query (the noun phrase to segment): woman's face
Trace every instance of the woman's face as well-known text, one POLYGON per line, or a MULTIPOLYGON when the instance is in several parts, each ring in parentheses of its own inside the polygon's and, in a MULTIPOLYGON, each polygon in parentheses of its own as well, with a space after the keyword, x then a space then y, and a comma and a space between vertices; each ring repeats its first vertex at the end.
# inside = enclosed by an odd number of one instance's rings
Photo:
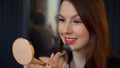
POLYGON ((62 40, 64 44, 68 44, 71 48, 73 51, 77 51, 82 49, 86 44, 87 46, 87 44, 89 40, 89 33, 87 29, 83 23, 74 6, 68 1, 63 1, 63 4, 62 2, 59 14, 58 29, 58 30, 60 37, 62 40))

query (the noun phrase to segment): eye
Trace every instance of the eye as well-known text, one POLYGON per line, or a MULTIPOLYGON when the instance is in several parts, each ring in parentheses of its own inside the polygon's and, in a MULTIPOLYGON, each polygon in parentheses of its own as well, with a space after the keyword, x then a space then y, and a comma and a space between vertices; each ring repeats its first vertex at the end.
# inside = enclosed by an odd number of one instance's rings
POLYGON ((59 18, 58 21, 59 22, 63 22, 66 21, 62 18, 59 18))
POLYGON ((78 20, 74 20, 73 23, 78 24, 78 23, 82 23, 82 21, 78 20))

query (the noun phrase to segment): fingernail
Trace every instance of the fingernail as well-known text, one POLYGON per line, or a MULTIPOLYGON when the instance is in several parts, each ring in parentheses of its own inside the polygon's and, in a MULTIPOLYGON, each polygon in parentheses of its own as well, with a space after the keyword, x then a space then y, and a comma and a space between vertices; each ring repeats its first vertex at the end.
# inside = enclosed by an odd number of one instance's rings
POLYGON ((50 57, 52 58, 54 55, 54 53, 52 53, 50 57))
POLYGON ((34 64, 29 64, 29 67, 34 67, 34 64))
POLYGON ((44 60, 44 57, 39 57, 39 59, 44 60))
POLYGON ((59 51, 57 54, 61 54, 59 51))

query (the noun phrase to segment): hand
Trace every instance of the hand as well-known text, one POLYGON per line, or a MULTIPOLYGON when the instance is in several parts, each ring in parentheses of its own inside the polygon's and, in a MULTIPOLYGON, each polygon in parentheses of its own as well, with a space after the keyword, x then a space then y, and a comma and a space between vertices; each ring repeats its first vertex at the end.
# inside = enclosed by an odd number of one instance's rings
POLYGON ((39 59, 45 63, 46 65, 45 66, 37 64, 31 64, 30 63, 29 68, 69 68, 69 66, 65 61, 63 58, 63 56, 62 58, 60 52, 56 53, 55 55, 53 54, 52 53, 51 57, 40 57, 39 59))
POLYGON ((47 68, 45 66, 38 64, 34 63, 30 63, 27 67, 24 68, 47 68))
POLYGON ((46 68, 69 68, 68 64, 67 64, 63 58, 63 56, 62 58, 60 52, 59 52, 54 55, 53 53, 50 58, 46 57, 40 57, 40 61, 41 59, 45 64, 46 62, 46 68))
POLYGON ((32 62, 29 64, 24 66, 26 67, 23 68, 45 68, 45 63, 44 63, 40 60, 33 58, 32 62))

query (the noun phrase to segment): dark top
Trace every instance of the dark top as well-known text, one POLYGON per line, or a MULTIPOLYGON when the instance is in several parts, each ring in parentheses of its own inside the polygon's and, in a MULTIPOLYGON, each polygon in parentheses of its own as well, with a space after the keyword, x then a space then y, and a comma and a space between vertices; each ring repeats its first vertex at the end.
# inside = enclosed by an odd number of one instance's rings
MULTIPOLYGON (((120 58, 118 57, 116 58, 112 57, 108 59, 107 64, 107 68, 120 68, 120 58)), ((70 61, 72 60, 69 60, 68 62, 70 65, 70 61)), ((87 68, 87 65, 85 65, 85 68, 87 68)), ((68 59, 72 59, 72 57, 71 57, 68 59)), ((89 67, 88 66, 88 68, 89 68, 89 67)))
POLYGON ((114 58, 116 59, 112 58, 108 60, 108 63, 107 68, 120 68, 120 59, 118 59, 114 58))

